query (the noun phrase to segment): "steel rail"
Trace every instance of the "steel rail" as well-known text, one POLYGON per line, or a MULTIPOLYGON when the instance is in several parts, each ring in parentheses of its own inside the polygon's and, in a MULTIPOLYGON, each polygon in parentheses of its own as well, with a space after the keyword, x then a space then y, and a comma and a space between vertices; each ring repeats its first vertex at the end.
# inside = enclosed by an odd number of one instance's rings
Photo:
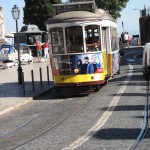
MULTIPOLYGON (((86 106, 85 103, 85 102, 88 103, 92 101, 92 100, 90 97, 88 101, 87 102, 87 97, 84 97, 80 103, 81 104, 77 106, 75 110, 71 112, 67 115, 61 120, 51 127, 46 130, 45 130, 41 133, 37 135, 30 139, 28 139, 24 142, 15 146, 16 147, 12 147, 9 149, 13 150, 17 149, 35 140, 36 139, 37 139, 46 134, 49 132, 53 131, 54 130, 58 127, 63 124, 73 116, 80 111, 86 106), (85 99, 86 101, 83 100, 85 99)), ((23 126, 24 129, 29 123, 33 123, 35 119, 39 118, 43 113, 41 113, 41 114, 37 116, 33 119, 31 119, 27 124, 26 122, 23 126)), ((15 131, 8 133, 5 135, 0 138, 2 138, 6 136, 9 136, 9 134, 14 134, 18 131, 16 130, 21 130, 21 128, 16 129, 15 131)), ((66 100, 68 97, 65 97, 66 100)))
POLYGON ((149 115, 148 116, 149 108, 149 96, 150 92, 149 94, 150 86, 150 75, 149 75, 147 84, 146 95, 146 99, 144 113, 144 118, 142 128, 140 133, 133 145, 131 146, 129 150, 135 150, 138 146, 144 137, 147 131, 149 124, 148 125, 149 115))

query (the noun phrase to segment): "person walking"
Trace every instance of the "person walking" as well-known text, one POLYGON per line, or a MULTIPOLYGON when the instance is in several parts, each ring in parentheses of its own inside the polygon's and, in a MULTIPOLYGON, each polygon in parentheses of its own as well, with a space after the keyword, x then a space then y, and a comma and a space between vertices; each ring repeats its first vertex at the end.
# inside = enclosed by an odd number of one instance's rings
POLYGON ((124 37, 124 46, 127 47, 128 47, 128 34, 129 33, 125 32, 124 37))
POLYGON ((41 62, 42 52, 42 46, 40 42, 38 40, 36 43, 36 49, 38 60, 38 62, 41 62))
POLYGON ((127 32, 128 36, 128 47, 129 49, 130 42, 131 40, 129 34, 127 32))
POLYGON ((43 43, 44 51, 44 59, 49 58, 49 47, 48 42, 44 42, 46 43, 43 43))

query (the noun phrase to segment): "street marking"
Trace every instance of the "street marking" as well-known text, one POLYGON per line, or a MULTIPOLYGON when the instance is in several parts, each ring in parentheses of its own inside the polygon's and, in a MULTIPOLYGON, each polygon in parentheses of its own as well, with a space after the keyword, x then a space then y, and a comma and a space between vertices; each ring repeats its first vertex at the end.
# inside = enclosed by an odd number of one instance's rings
POLYGON ((135 62, 135 60, 133 59, 127 59, 128 62, 135 62))
POLYGON ((15 109, 28 103, 32 101, 34 99, 32 98, 28 98, 26 101, 18 103, 18 104, 14 106, 10 106, 10 107, 4 110, 0 111, 0 116, 11 111, 15 109))
POLYGON ((133 66, 131 65, 129 65, 129 69, 130 69, 126 79, 123 84, 122 86, 115 97, 113 99, 109 105, 107 109, 102 115, 95 125, 90 129, 81 137, 79 138, 68 146, 68 147, 61 149, 64 150, 73 150, 80 146, 87 141, 99 130, 103 127, 111 115, 112 115, 113 111, 117 104, 121 96, 124 92, 130 79, 132 75, 133 70, 133 66))

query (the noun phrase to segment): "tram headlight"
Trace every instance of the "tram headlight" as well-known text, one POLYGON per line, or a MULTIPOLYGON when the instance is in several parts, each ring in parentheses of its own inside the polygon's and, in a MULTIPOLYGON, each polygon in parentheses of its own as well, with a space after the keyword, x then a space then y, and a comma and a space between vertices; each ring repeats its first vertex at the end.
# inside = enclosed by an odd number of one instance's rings
POLYGON ((77 69, 74 69, 74 73, 77 73, 75 74, 79 73, 79 69, 75 68, 77 69))
POLYGON ((91 76, 91 79, 94 80, 94 76, 91 76))

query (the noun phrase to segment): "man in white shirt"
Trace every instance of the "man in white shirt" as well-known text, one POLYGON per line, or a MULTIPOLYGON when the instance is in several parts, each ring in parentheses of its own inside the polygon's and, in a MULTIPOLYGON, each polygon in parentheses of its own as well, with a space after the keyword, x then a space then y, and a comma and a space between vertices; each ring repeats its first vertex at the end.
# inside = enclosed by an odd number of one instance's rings
POLYGON ((124 37, 124 44, 126 48, 128 46, 129 49, 129 45, 128 40, 129 36, 127 32, 125 32, 124 37))

